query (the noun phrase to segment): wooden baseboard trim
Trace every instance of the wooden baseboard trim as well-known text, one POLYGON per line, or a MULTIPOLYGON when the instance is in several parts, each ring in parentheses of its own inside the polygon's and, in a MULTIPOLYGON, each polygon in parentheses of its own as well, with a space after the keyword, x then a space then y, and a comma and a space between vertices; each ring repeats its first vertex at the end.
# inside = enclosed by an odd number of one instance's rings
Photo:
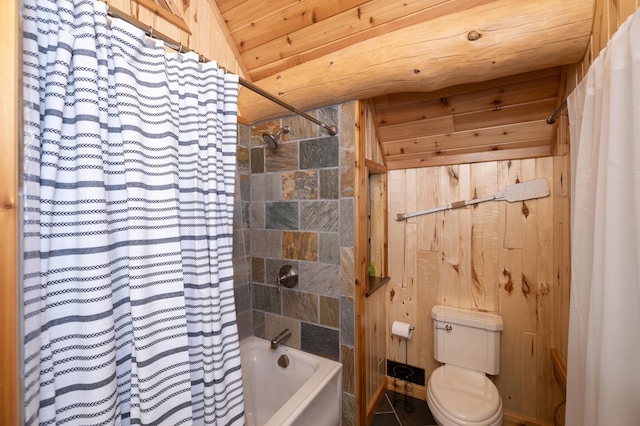
POLYGON ((504 411, 503 414, 503 426, 551 426, 551 424, 543 422, 533 419, 522 416, 512 412, 504 411))
MULTIPOLYGON (((416 399, 426 401, 426 387, 424 386, 417 385, 413 383, 407 383, 411 388, 411 396, 416 399)), ((387 390, 395 390, 400 393, 402 393, 402 389, 404 389, 405 381, 388 376, 387 377, 387 390), (394 385, 394 381, 395 380, 395 387, 394 385)))

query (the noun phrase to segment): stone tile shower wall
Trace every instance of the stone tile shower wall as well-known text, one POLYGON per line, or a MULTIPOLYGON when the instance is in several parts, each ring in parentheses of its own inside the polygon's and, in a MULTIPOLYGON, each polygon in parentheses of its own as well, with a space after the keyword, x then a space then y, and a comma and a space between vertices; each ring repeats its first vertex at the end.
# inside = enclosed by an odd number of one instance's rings
MULTIPOLYGON (((238 152, 239 173, 242 210, 248 217, 249 241, 253 334, 270 340, 285 327, 293 331, 287 345, 343 363, 343 425, 355 424, 355 385, 354 368, 355 354, 354 285, 355 205, 354 201, 355 155, 355 102, 311 111, 320 121, 338 126, 338 135, 330 136, 318 126, 298 116, 293 116, 261 123, 241 130, 238 152), (277 287, 276 278, 279 269, 286 264, 292 265, 299 273, 299 284, 291 289, 277 287), (282 126, 290 126, 290 133, 280 141, 277 151, 266 146, 261 135, 265 131, 275 134, 282 126), (250 178, 244 177, 247 167, 250 171, 250 178)), ((244 307, 244 288, 236 293, 244 307)), ((238 237, 246 242, 246 231, 237 231, 238 237)))

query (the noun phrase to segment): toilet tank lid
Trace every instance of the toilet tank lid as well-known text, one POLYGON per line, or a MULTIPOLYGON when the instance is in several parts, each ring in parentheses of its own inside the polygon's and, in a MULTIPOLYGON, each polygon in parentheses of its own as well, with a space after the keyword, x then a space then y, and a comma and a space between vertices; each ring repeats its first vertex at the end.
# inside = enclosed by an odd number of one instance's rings
POLYGON ((432 308, 432 318, 438 321, 462 325, 494 331, 498 331, 503 330, 503 322, 501 317, 496 314, 469 310, 440 305, 437 305, 432 308))

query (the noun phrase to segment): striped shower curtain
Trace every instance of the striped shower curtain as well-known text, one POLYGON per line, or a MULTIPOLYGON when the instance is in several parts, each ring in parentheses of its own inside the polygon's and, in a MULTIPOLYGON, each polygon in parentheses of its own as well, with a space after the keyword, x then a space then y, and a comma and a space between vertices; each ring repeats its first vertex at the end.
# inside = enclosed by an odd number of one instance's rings
POLYGON ((147 39, 142 32, 119 20, 107 21, 106 4, 89 0, 23 0, 24 62, 24 293, 24 375, 25 421, 27 425, 192 424, 233 425, 245 423, 239 348, 233 292, 232 233, 238 77, 226 74, 213 63, 201 64, 195 54, 166 53, 161 43, 147 39))

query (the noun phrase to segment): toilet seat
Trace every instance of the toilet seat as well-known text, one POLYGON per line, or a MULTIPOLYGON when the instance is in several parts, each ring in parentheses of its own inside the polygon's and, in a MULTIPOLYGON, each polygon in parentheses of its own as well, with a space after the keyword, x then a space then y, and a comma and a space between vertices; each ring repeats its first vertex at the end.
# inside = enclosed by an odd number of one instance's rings
POLYGON ((502 402, 498 390, 488 377, 483 373, 451 365, 444 365, 435 370, 430 376, 427 389, 427 400, 435 419, 444 425, 474 426, 487 425, 500 425, 502 421, 502 402))

